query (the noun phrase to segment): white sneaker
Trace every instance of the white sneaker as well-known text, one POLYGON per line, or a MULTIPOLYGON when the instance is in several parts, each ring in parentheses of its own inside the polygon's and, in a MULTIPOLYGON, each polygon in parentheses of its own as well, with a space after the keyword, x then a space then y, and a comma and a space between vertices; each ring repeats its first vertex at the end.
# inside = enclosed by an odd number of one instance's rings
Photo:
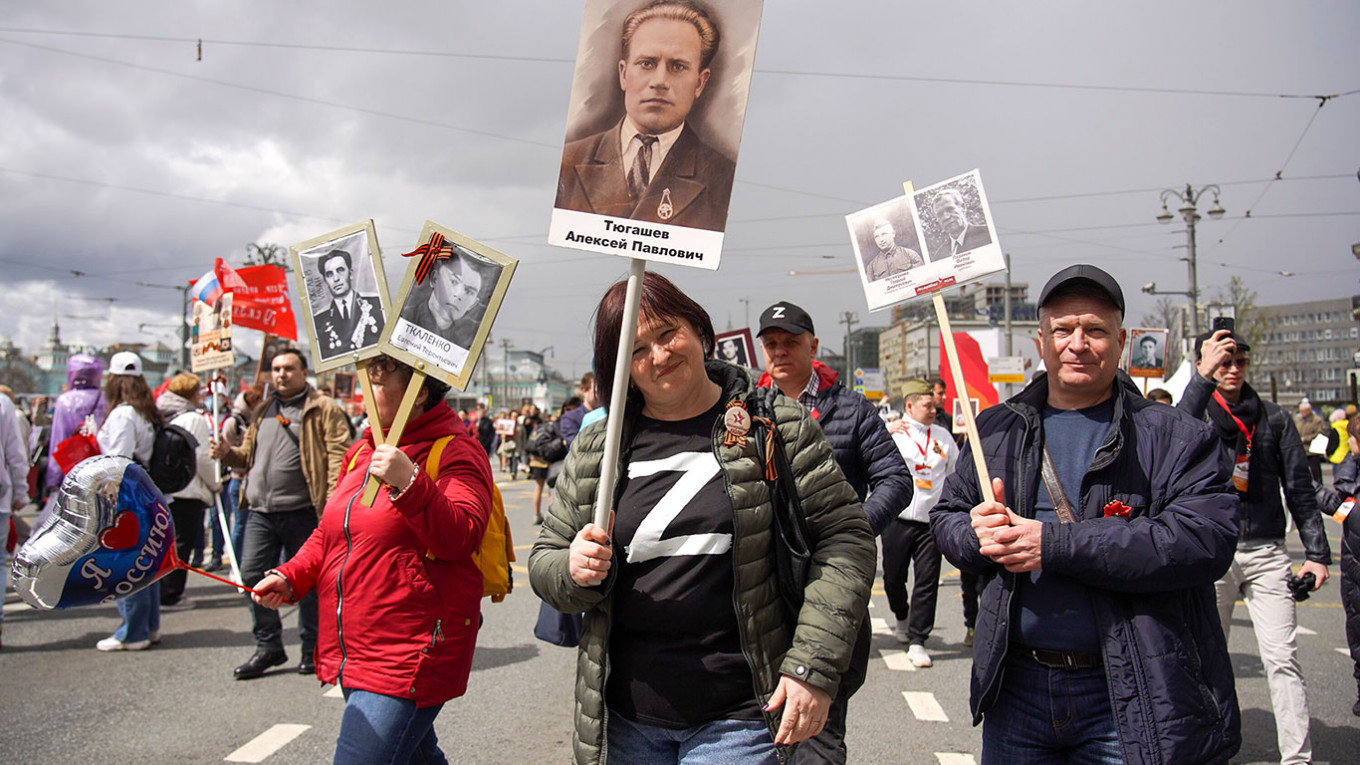
POLYGON ((132 641, 124 643, 113 637, 109 637, 97 642, 96 647, 98 650, 106 652, 121 651, 127 650, 132 651, 144 650, 150 647, 151 640, 132 641))
POLYGON ((909 636, 909 624, 907 620, 897 620, 893 634, 899 643, 906 644, 910 643, 909 636))
POLYGON ((932 659, 921 644, 911 644, 908 649, 907 654, 907 658, 916 668, 924 668, 932 666, 932 659))

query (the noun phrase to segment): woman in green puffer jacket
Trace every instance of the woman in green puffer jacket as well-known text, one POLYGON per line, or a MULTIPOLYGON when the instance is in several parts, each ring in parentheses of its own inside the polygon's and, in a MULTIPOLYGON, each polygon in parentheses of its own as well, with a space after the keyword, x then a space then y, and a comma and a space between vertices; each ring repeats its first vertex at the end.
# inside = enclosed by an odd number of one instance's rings
MULTIPOLYGON (((552 505, 529 560, 532 588, 555 609, 585 614, 578 658, 574 752, 577 763, 648 761, 762 763, 783 762, 795 744, 819 732, 846 666, 868 600, 876 559, 873 537, 855 493, 843 477, 820 430, 795 401, 778 396, 772 418, 785 445, 812 540, 813 557, 800 611, 791 614, 777 588, 768 486, 753 438, 743 438, 751 418, 743 406, 753 389, 749 377, 736 366, 710 360, 715 336, 706 311, 661 275, 645 274, 624 419, 623 445, 612 530, 591 523, 603 458, 606 422, 585 428, 572 446, 552 505)), ((626 284, 620 281, 607 291, 596 314, 594 366, 602 399, 610 393, 626 284)))

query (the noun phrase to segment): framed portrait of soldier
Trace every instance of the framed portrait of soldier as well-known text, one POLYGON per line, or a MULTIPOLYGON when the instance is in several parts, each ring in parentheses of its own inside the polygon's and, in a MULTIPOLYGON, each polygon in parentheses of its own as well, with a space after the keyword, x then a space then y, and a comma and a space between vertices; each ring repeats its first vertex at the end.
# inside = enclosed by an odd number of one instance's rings
POLYGON ((333 381, 334 396, 337 400, 344 401, 348 401, 354 399, 355 379, 355 375, 351 373, 341 373, 334 374, 333 381))
POLYGON ((753 339, 749 327, 717 334, 715 338, 714 358, 745 368, 757 368, 757 363, 753 339))
POLYGON ((548 243, 578 249, 709 269, 718 267, 746 109, 762 8, 761 0, 724 4, 711 0, 586 0, 548 243))
MULTIPOLYGON (((952 433, 956 435, 963 434, 967 432, 963 409, 963 399, 959 397, 952 398, 952 433)), ((980 398, 968 398, 973 414, 975 421, 980 412, 980 398)))
POLYGON ((428 375, 432 375, 461 390, 465 389, 519 261, 443 226, 427 220, 415 250, 403 254, 409 261, 395 300, 393 318, 379 342, 383 352, 428 375))
POLYGON ((390 310, 386 277, 372 220, 345 227, 294 246, 290 248, 294 269, 298 275, 300 296, 310 341, 312 369, 319 372, 357 362, 380 354, 378 343, 387 324, 390 310))
POLYGON ((1169 337, 1169 330, 1156 328, 1130 328, 1128 332, 1128 373, 1131 377, 1164 378, 1166 370, 1166 350, 1169 337))
POLYGON ((974 170, 917 191, 910 182, 904 184, 905 195, 846 216, 857 266, 870 310, 877 310, 952 286, 975 281, 1005 270, 1005 260, 996 236, 979 171, 974 170))

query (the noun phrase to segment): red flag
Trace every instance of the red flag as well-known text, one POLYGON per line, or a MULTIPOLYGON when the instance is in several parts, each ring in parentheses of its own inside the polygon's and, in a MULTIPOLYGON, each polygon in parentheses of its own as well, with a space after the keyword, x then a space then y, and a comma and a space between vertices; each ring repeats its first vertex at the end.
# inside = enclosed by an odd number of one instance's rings
MULTIPOLYGON (((965 332, 953 332, 954 339, 969 398, 979 399, 979 406, 981 410, 1000 402, 995 385, 988 381, 989 369, 979 345, 975 339, 965 332)), ((949 382, 946 386, 947 390, 946 412, 953 412, 954 400, 958 394, 944 349, 944 342, 942 332, 940 338, 940 347, 942 351, 940 361, 940 377, 949 382)))
POLYGON ((248 266, 235 271, 219 257, 215 262, 214 269, 223 291, 233 293, 233 322, 238 326, 260 330, 297 341, 296 323, 289 298, 285 272, 281 267, 273 265, 248 266))

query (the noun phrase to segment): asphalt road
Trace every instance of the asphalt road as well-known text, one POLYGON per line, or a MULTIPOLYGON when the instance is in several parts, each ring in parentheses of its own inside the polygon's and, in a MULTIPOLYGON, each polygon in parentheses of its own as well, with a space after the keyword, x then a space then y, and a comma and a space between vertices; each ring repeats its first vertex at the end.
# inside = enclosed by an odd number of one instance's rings
MULTIPOLYGON (((0 763, 98 763, 102 764, 262 762, 274 765, 329 763, 344 702, 313 678, 296 675, 296 616, 286 611, 290 663, 254 681, 234 681, 231 670, 253 653, 248 614, 239 596, 225 586, 191 574, 189 593, 198 606, 188 611, 162 614, 162 643, 144 652, 109 654, 94 651, 94 642, 112 633, 120 620, 113 606, 58 612, 36 612, 7 595, 0 673, 0 763)), ((502 483, 518 553, 516 590, 500 605, 484 601, 484 620, 467 695, 446 705, 436 724, 441 745, 452 763, 562 762, 569 759, 575 651, 538 642, 531 634, 539 603, 527 585, 526 557, 533 538, 530 482, 502 483)), ((979 759, 980 731, 971 726, 967 703, 969 657, 964 646, 957 573, 946 566, 935 633, 928 645, 936 665, 915 672, 907 668, 902 649, 885 629, 892 618, 878 583, 870 612, 879 621, 867 683, 851 702, 848 742, 852 762, 966 764, 979 759)), ((1314 747, 1317 762, 1360 763, 1360 720, 1350 713, 1357 694, 1345 648, 1342 613, 1334 580, 1299 609, 1299 642, 1310 695, 1314 747)), ((1244 746, 1235 763, 1278 762, 1267 688, 1244 606, 1238 606, 1230 643, 1243 713, 1244 746)))

